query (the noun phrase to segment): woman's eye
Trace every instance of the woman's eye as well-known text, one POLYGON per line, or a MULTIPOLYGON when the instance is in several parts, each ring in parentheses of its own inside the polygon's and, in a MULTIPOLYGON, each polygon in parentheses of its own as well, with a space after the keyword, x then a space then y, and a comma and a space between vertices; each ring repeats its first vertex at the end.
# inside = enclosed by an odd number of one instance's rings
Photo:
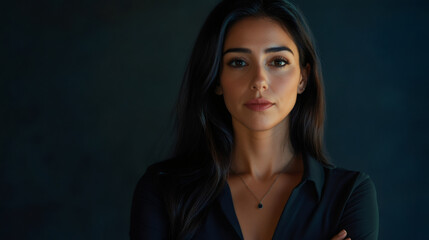
POLYGON ((228 65, 233 67, 238 68, 247 66, 247 64, 244 60, 240 59, 234 59, 230 61, 229 61, 228 65))
POLYGON ((279 67, 283 67, 287 65, 288 63, 289 62, 285 59, 281 58, 278 58, 273 60, 268 64, 271 66, 279 67))

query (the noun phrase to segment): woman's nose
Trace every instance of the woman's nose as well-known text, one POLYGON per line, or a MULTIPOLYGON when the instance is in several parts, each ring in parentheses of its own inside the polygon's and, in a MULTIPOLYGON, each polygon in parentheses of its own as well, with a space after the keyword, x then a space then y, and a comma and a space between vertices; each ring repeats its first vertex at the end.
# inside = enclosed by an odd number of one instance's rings
POLYGON ((258 91, 264 91, 268 89, 267 76, 267 75, 263 67, 259 66, 258 65, 254 71, 253 81, 251 83, 251 90, 258 91))

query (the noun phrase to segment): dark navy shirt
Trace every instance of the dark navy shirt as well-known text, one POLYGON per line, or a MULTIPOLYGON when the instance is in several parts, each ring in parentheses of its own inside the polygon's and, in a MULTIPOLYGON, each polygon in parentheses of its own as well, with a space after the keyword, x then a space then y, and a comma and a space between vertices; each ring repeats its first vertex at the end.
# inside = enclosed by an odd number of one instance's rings
MULTIPOLYGON (((314 159, 309 157, 304 159, 304 172, 302 180, 293 190, 283 210, 272 239, 290 239, 307 240, 324 239, 329 240, 341 230, 346 229, 351 240, 372 239, 378 239, 379 221, 376 191, 373 183, 367 174, 338 168, 325 166, 314 159)), ((162 186, 157 185, 154 180, 155 175, 147 171, 140 180, 135 190, 131 215, 131 224, 130 233, 131 239, 168 239, 168 218, 163 205, 161 190, 162 186)), ((213 205, 210 205, 207 217, 192 239, 216 239, 244 239, 235 211, 229 186, 226 184, 213 205)))

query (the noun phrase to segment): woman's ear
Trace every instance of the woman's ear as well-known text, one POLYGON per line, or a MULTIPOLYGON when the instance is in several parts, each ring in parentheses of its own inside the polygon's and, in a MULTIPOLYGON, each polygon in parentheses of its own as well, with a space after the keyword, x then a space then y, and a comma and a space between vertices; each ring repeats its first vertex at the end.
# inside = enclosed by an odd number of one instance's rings
POLYGON ((307 65, 301 69, 301 78, 298 87, 298 91, 297 89, 298 94, 300 94, 304 92, 307 85, 308 79, 308 77, 310 73, 310 66, 307 62, 307 65))
POLYGON ((222 95, 223 93, 222 87, 219 85, 217 87, 216 85, 215 92, 217 95, 222 95))

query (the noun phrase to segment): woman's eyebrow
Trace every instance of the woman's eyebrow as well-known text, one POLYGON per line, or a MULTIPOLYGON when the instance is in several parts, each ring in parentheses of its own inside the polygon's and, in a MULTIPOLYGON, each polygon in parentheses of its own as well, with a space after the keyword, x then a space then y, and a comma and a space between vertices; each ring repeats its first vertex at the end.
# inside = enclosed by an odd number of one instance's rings
MULTIPOLYGON (((282 51, 288 51, 294 55, 293 51, 289 48, 285 46, 281 46, 277 47, 273 47, 265 49, 264 52, 265 53, 277 52, 282 51)), ((230 48, 223 52, 223 56, 224 55, 231 52, 252 53, 251 52, 251 50, 246 48, 230 48)))
POLYGON ((231 52, 236 52, 247 53, 251 53, 251 50, 246 48, 231 48, 229 49, 225 51, 224 51, 223 55, 224 55, 231 52))
POLYGON ((288 51, 293 55, 294 55, 293 51, 289 48, 285 46, 282 46, 278 47, 274 47, 265 49, 264 53, 265 52, 266 53, 275 52, 284 51, 288 51))

